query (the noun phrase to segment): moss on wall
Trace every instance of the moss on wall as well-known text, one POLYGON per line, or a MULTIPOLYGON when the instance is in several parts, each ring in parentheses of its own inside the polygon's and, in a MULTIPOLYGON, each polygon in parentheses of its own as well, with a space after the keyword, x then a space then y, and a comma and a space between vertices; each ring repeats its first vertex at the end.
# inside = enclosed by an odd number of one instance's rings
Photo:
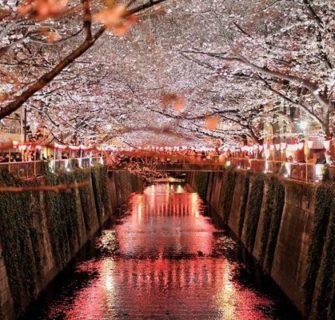
POLYGON ((193 180, 194 184, 201 195, 205 194, 204 190, 208 189, 207 197, 216 212, 224 211, 223 219, 227 222, 230 214, 232 201, 235 196, 241 200, 241 206, 233 208, 241 211, 235 215, 238 219, 238 236, 245 244, 249 252, 253 252, 257 232, 263 232, 257 238, 261 247, 256 249, 259 254, 259 263, 267 273, 272 274, 276 265, 276 272, 290 268, 294 269, 290 274, 275 278, 283 290, 292 289, 296 284, 296 291, 289 295, 302 311, 302 296, 304 295, 305 313, 312 319, 335 319, 335 256, 334 252, 335 242, 335 186, 324 182, 316 187, 308 184, 284 180, 272 175, 255 174, 246 172, 225 170, 225 179, 221 179, 222 173, 211 173, 209 185, 204 173, 194 172, 193 180), (285 242, 293 239, 295 243, 281 243, 282 247, 275 260, 277 242, 280 235, 285 242), (285 207, 285 220, 291 224, 281 229, 284 207, 285 207), (285 254, 294 247, 297 251, 292 253, 295 257, 286 258, 285 254), (238 188, 238 194, 234 196, 236 182, 243 183, 243 188, 238 188), (299 231, 297 237, 292 237, 289 233, 296 229, 299 222, 299 231), (264 182, 268 184, 266 197, 263 202, 264 182), (243 175, 243 179, 237 179, 238 175, 243 175), (220 190, 220 201, 218 201, 218 190, 220 190), (262 219, 258 220, 262 209, 262 219), (311 202, 315 207, 310 207, 311 202), (313 224, 309 220, 313 218, 313 224), (208 193, 212 191, 212 196, 208 193), (295 217, 295 213, 300 215, 295 217), (258 225, 261 221, 262 225, 258 225))
POLYGON ((326 233, 327 228, 329 219, 330 211, 332 200, 332 192, 328 185, 322 185, 317 188, 316 194, 316 198, 314 218, 312 232, 310 236, 310 242, 308 254, 307 268, 306 273, 306 278, 303 286, 305 295, 305 305, 306 313, 308 314, 310 310, 313 298, 316 280, 321 260, 326 233))
MULTIPOLYGON (((86 232, 88 233, 92 230, 92 226, 93 220, 91 209, 92 211, 92 207, 90 204, 91 200, 90 190, 90 186, 88 185, 84 185, 86 186, 81 186, 79 189, 79 194, 81 207, 83 215, 84 223, 86 232)), ((90 181, 90 177, 91 173, 89 170, 77 170, 74 172, 75 178, 75 180, 79 183, 90 181)))
POLYGON ((247 206, 246 215, 243 231, 245 242, 246 248, 252 252, 253 250, 259 217, 262 204, 264 185, 264 175, 260 174, 255 175, 251 183, 249 197, 247 206))
MULTIPOLYGON (((38 217, 42 209, 41 194, 38 190, 33 192, 0 192, 0 238, 12 295, 16 309, 20 310, 29 300, 34 299, 37 294, 42 270, 42 253, 41 249, 42 235, 34 223, 34 216, 38 217)), ((45 207, 47 211, 47 225, 53 257, 57 267, 62 268, 72 258, 79 247, 79 240, 78 221, 76 201, 76 190, 73 188, 66 191, 62 190, 58 192, 50 191, 44 191, 45 207)), ((72 184, 86 180, 90 178, 90 171, 77 170, 70 173, 65 172, 56 174, 48 173, 45 178, 45 184, 52 186, 62 184, 72 184)), ((106 189, 106 179, 101 168, 93 168, 92 172, 97 190, 96 191, 100 207, 107 205, 108 193, 106 189)), ((80 201, 84 216, 85 228, 90 230, 92 212, 89 212, 89 186, 84 186, 79 188, 80 201)), ((40 185, 43 180, 24 182, 14 177, 2 169, 0 173, 0 186, 15 187, 29 185, 40 185)))
POLYGON ((224 172, 223 186, 222 186, 220 206, 222 208, 223 212, 223 223, 226 224, 228 223, 230 213, 234 194, 237 172, 231 169, 229 169, 224 172))
POLYGON ((329 294, 329 298, 328 296, 329 301, 327 311, 327 319, 334 319, 335 311, 335 274, 334 272, 332 276, 329 280, 331 288, 331 289, 328 294, 329 294))
POLYGON ((122 171, 124 172, 119 172, 117 173, 118 177, 121 199, 121 202, 125 202, 127 200, 128 196, 132 191, 133 190, 132 185, 132 174, 126 171, 122 171))
POLYGON ((250 174, 248 173, 244 173, 240 172, 237 174, 240 174, 244 176, 243 185, 244 183, 243 189, 242 202, 240 208, 238 227, 238 237, 241 239, 243 227, 244 226, 246 210, 247 210, 247 206, 249 194, 250 178, 250 174))
MULTIPOLYGON (((14 192, 0 192, 0 239, 2 244, 3 254, 6 266, 10 288, 16 309, 21 310, 28 297, 28 299, 36 296, 37 274, 41 269, 41 260, 39 256, 35 257, 35 253, 38 254, 38 249, 34 247, 35 242, 39 235, 33 224, 33 218, 31 208, 31 204, 32 192, 26 192, 16 193, 14 192)), ((8 172, 4 170, 0 172, 0 186, 24 186, 23 182, 11 176, 8 172)))
MULTIPOLYGON (((329 220, 324 246, 320 267, 317 280, 315 287, 313 301, 312 309, 310 319, 327 319, 327 311, 329 307, 331 294, 330 294, 334 289, 334 283, 333 281, 335 273, 335 257, 334 253, 335 243, 335 203, 334 192, 332 189, 332 199, 330 215, 329 220)), ((330 319, 334 319, 335 314, 333 313, 330 319)))
MULTIPOLYGON (((63 267, 70 260, 72 252, 75 250, 75 244, 78 228, 76 206, 75 189, 63 191, 56 192, 52 191, 45 192, 46 206, 48 214, 47 217, 47 221, 48 231, 50 235, 51 246, 53 251, 53 256, 58 267, 63 267)), ((49 185, 54 185, 74 183, 75 180, 73 174, 69 174, 63 173, 59 175, 49 173, 46 177, 46 183, 49 185)))
POLYGON ((265 188, 266 189, 264 207, 264 214, 263 212, 264 217, 262 223, 262 230, 263 232, 261 238, 259 260, 260 258, 259 265, 263 265, 264 261, 267 244, 268 240, 271 223, 272 214, 273 208, 273 195, 275 191, 275 184, 272 177, 271 177, 268 181, 265 188))
POLYGON ((277 242, 278 235, 284 206, 285 202, 285 189, 280 180, 276 177, 272 176, 269 182, 269 195, 267 203, 265 209, 268 217, 266 223, 263 230, 262 243, 262 250, 261 263, 263 263, 263 267, 266 272, 270 273, 273 261, 275 249, 277 242))
POLYGON ((200 196, 204 199, 206 198, 207 192, 208 183, 209 173, 207 172, 197 172, 195 175, 195 185, 200 196))
MULTIPOLYGON (((35 299, 47 282, 51 281, 49 271, 56 272, 61 270, 75 255, 80 248, 83 240, 87 240, 92 228, 92 222, 99 218, 100 224, 94 226, 94 232, 108 217, 104 215, 111 213, 107 176, 105 168, 101 166, 83 170, 77 169, 71 172, 47 173, 44 179, 26 182, 17 179, 4 170, 0 171, 0 186, 12 187, 45 185, 54 186, 61 184, 77 184, 84 181, 90 183, 65 190, 49 191, 0 192, 0 240, 11 292, 7 294, 12 296, 16 314, 20 313, 29 303, 35 299), (86 231, 86 235, 81 232, 81 220, 86 231), (93 211, 94 207, 94 201, 97 205, 97 213, 93 211), (47 268, 43 265, 46 261, 48 255, 47 268), (46 253, 50 244, 51 252, 46 253), (79 216, 82 211, 83 217, 79 216)), ((123 195, 126 199, 132 190, 133 185, 136 181, 136 188, 140 187, 139 179, 125 172, 118 174, 120 179, 126 187, 121 189, 128 194, 123 195)), ((116 201, 115 205, 122 204, 116 201)), ((118 182, 114 184, 119 188, 118 182)))
POLYGON ((107 174, 106 169, 104 166, 98 165, 91 169, 92 184, 97 214, 98 220, 100 224, 102 224, 104 219, 103 217, 106 215, 109 209, 109 199, 107 189, 107 174))

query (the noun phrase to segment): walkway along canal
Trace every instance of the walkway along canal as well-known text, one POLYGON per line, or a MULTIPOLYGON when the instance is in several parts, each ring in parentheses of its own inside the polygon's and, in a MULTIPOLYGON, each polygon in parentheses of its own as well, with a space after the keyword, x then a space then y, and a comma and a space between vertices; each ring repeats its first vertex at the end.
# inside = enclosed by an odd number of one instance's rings
POLYGON ((227 231, 216 227, 198 194, 181 184, 163 183, 149 186, 141 193, 132 194, 129 201, 128 210, 117 222, 105 228, 90 244, 76 262, 60 275, 36 304, 28 312, 22 319, 79 319, 83 320, 104 319, 248 319, 299 319, 299 315, 292 309, 290 304, 268 279, 265 279, 248 258, 243 250, 227 231))

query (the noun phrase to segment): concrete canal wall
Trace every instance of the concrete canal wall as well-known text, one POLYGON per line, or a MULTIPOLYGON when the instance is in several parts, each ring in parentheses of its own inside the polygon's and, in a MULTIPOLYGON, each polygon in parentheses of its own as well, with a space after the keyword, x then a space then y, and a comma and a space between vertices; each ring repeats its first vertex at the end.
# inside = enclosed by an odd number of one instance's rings
POLYGON ((88 170, 77 170, 73 172, 56 175, 50 174, 45 178, 38 181, 23 182, 14 178, 4 171, 0 172, 0 187, 40 186, 42 185, 53 186, 69 184, 76 187, 71 189, 58 191, 1 192, 0 197, 0 320, 15 319, 33 301, 37 298, 41 292, 70 261, 86 243, 116 211, 118 207, 126 201, 131 192, 141 189, 141 182, 138 178, 124 171, 107 173, 103 167, 96 167, 88 170))
POLYGON ((264 271, 271 277, 301 312, 305 316, 310 319, 335 319, 335 188, 331 185, 326 184, 314 185, 282 180, 270 175, 248 173, 240 171, 227 170, 223 172, 196 172, 189 174, 189 182, 194 189, 198 191, 216 213, 220 215, 223 221, 241 241, 264 271))

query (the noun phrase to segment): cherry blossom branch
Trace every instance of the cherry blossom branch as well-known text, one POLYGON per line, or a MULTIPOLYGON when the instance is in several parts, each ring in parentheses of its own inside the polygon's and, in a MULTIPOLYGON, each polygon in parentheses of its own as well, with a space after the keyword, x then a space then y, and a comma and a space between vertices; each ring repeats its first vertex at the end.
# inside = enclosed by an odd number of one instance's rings
MULTIPOLYGON (((206 52, 195 50, 190 50, 188 51, 184 51, 184 53, 189 54, 197 54, 209 56, 220 60, 237 62, 249 67, 254 70, 266 75, 280 79, 289 81, 299 85, 307 89, 313 96, 318 103, 323 107, 324 111, 324 117, 327 118, 327 114, 329 113, 330 103, 327 98, 320 93, 320 89, 318 85, 304 78, 292 75, 269 69, 268 67, 261 67, 251 62, 244 57, 232 56, 227 56, 227 53, 216 53, 206 52)), ((326 134, 330 134, 327 131, 326 134)))
MULTIPOLYGON (((44 88, 47 85, 68 66, 95 44, 98 39, 105 33, 105 26, 101 27, 92 36, 91 29, 91 15, 89 7, 89 0, 82 0, 83 10, 83 23, 86 33, 86 37, 83 43, 57 64, 53 69, 42 76, 33 84, 25 90, 11 102, 4 107, 0 109, 0 119, 4 118, 21 107, 25 102, 37 92, 44 88)), ((127 16, 137 13, 163 2, 167 0, 151 0, 145 3, 127 11, 127 16)))

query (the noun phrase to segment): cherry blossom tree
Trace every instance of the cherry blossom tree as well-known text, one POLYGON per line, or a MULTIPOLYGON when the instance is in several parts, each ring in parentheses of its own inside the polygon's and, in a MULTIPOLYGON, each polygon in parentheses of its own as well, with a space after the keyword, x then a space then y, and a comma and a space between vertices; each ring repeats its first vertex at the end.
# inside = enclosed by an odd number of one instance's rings
POLYGON ((246 138, 255 143, 262 143, 267 137, 266 127, 271 125, 276 139, 300 135, 299 118, 308 119, 315 128, 316 134, 329 137, 333 132, 334 104, 334 5, 331 0, 269 0, 241 1, 223 0, 203 1, 199 0, 133 1, 126 3, 111 1, 84 0, 70 2, 43 0, 17 3, 13 1, 0 0, 4 4, 0 13, 0 91, 0 119, 22 106, 28 111, 28 123, 36 133, 42 126, 59 141, 78 141, 109 142, 117 138, 126 144, 137 145, 156 141, 162 144, 184 144, 208 143, 209 139, 219 139, 226 143, 246 142, 246 138), (31 5, 45 1, 60 5, 45 12, 31 5))
MULTIPOLYGON (((212 49, 210 43, 204 44, 202 48, 194 48, 190 50, 183 51, 183 55, 207 68, 212 70, 228 81, 233 77, 245 77, 260 83, 263 88, 259 88, 258 92, 264 94, 267 90, 271 92, 272 100, 280 98, 283 103, 291 107, 296 107, 318 125, 325 136, 329 137, 332 132, 332 125, 334 114, 334 94, 335 84, 334 79, 335 26, 334 22, 335 10, 333 1, 316 1, 302 0, 300 1, 264 1, 249 8, 233 2, 216 10, 215 14, 222 22, 217 34, 222 38, 222 44, 212 49)), ((249 89, 240 86, 235 88, 243 93, 249 89)))

